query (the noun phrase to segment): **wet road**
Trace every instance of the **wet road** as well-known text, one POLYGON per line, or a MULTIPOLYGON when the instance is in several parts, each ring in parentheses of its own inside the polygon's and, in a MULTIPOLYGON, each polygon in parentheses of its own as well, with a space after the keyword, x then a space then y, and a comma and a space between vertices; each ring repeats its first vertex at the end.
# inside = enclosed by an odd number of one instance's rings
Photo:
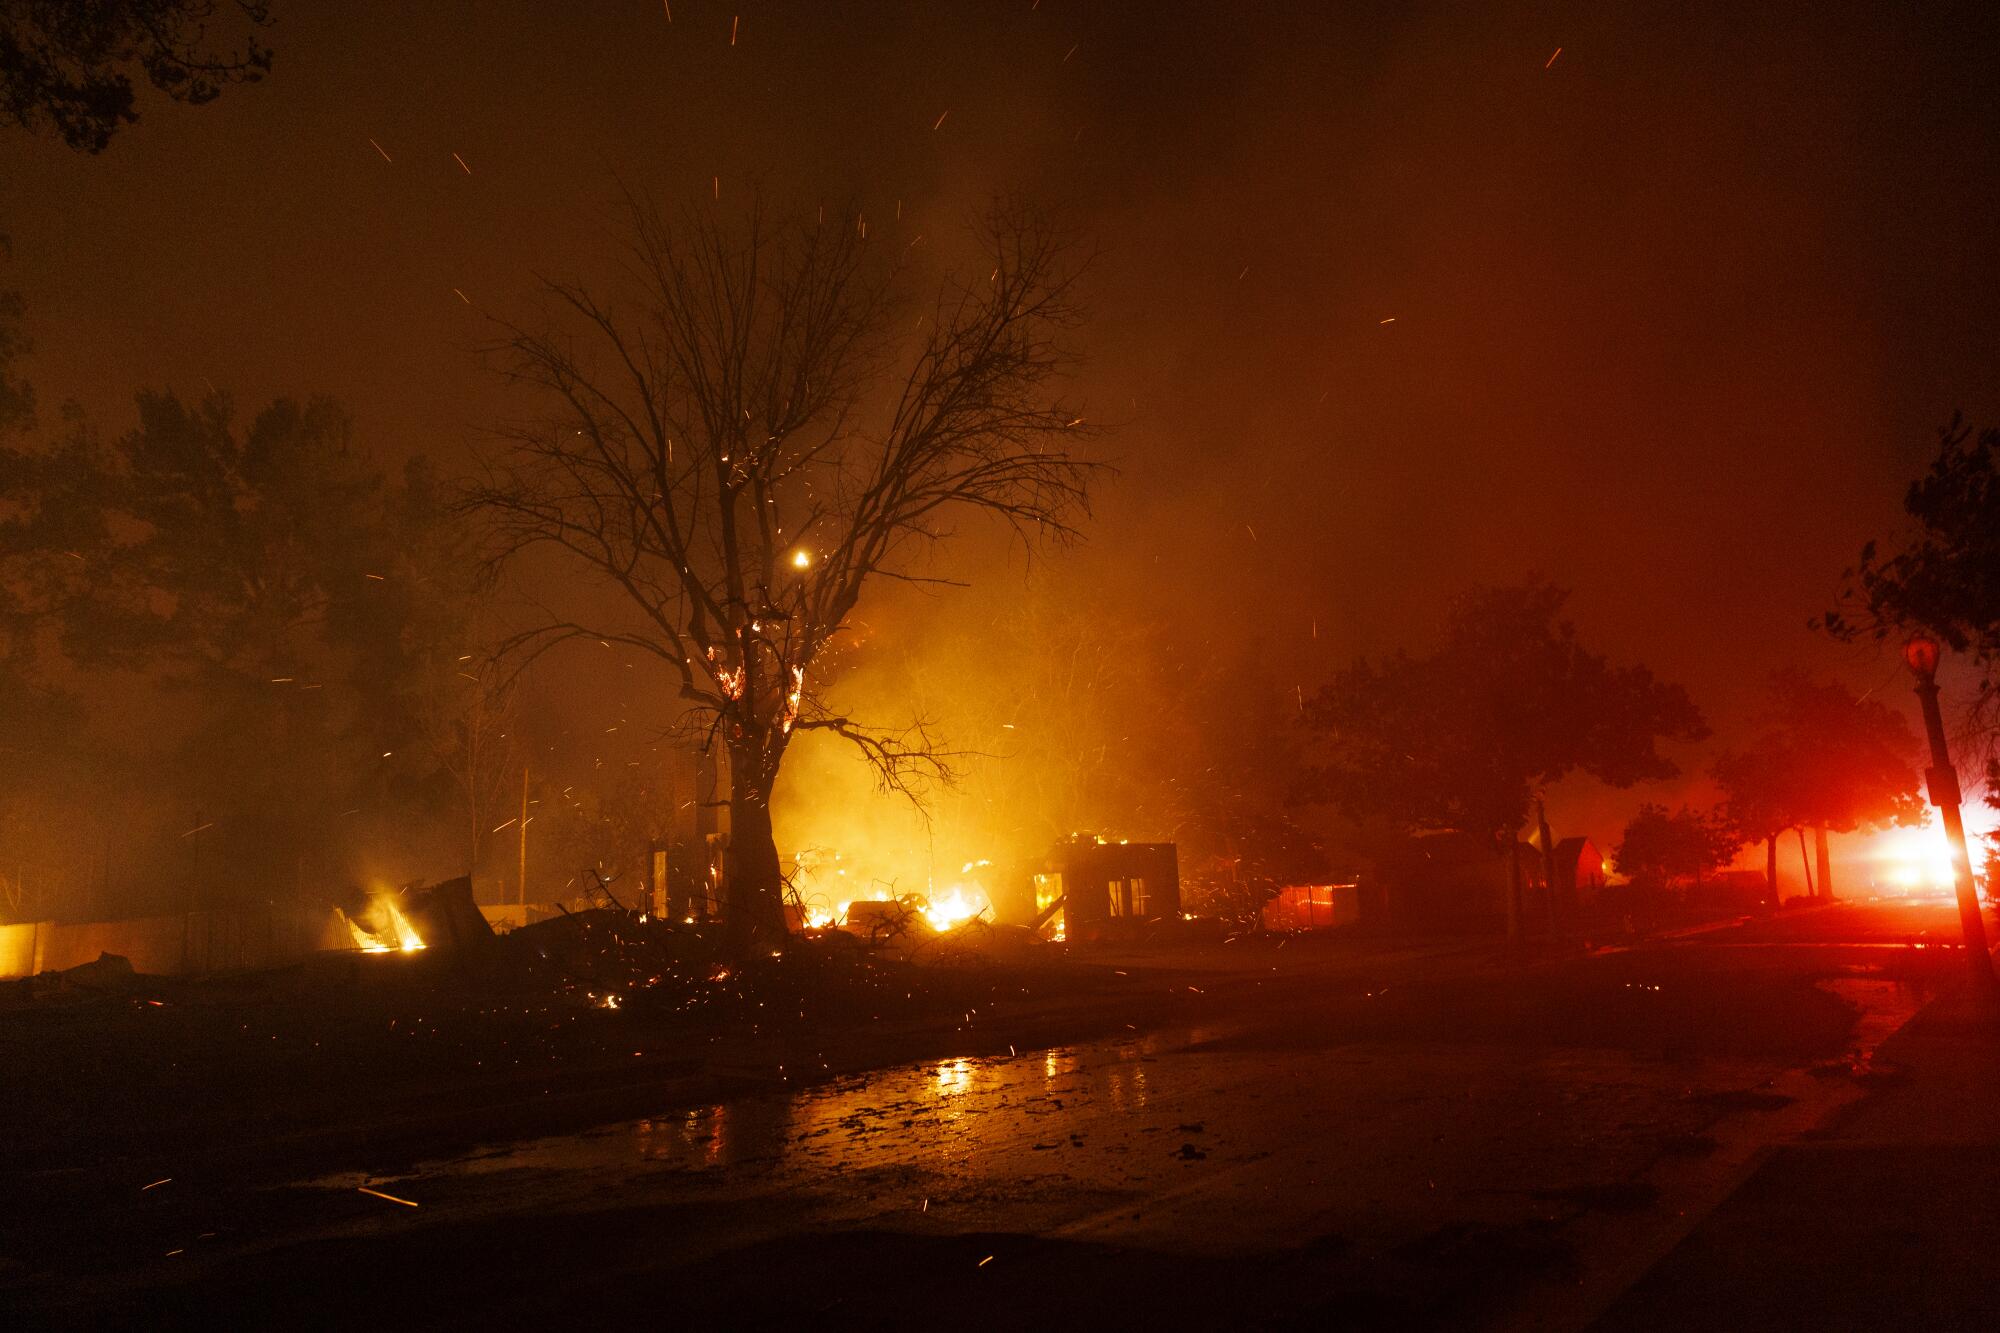
POLYGON ((910 1324, 947 1307, 950 1326, 1015 1327, 1026 1304, 1055 1299, 1104 1321, 1307 1323, 1582 1326, 1729 1191, 1763 1147, 1807 1133, 1876 1077, 1869 1052, 1921 1004, 1935 969, 1920 950, 1886 950, 1882 913, 1847 907, 1599 956, 1527 966, 1472 953, 1376 983, 1364 958, 1277 960, 1271 986, 1245 986, 1241 960, 1203 1021, 1117 1039, 1030 1052, 937 1060, 696 1106, 566 1136, 503 1143, 386 1172, 322 1174, 283 1186, 162 1204, 160 1227, 130 1236, 130 1267, 98 1273, 61 1313, 91 1322, 258 1309, 300 1324, 345 1325, 367 1309, 394 1310, 398 1326, 533 1326, 585 1316, 604 1322, 910 1324))

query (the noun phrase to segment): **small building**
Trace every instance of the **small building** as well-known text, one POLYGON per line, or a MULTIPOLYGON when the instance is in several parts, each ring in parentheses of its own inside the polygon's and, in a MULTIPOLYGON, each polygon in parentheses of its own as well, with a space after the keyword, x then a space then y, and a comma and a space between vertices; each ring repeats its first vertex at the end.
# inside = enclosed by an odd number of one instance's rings
POLYGON ((1359 883, 1286 886, 1280 890, 1259 910, 1263 929, 1274 931, 1324 929, 1357 923, 1361 916, 1359 883))
POLYGON ((1059 925, 1065 938, 1078 941, 1135 937, 1144 933, 1148 924, 1181 914, 1181 898, 1176 844, 1169 843, 1130 843, 1078 836, 1060 842, 1050 852, 1043 871, 1033 877, 1037 922, 1045 931, 1059 925))
POLYGON ((1594 903, 1606 884, 1606 859, 1593 842, 1584 836, 1558 840, 1555 847, 1556 890, 1558 903, 1572 910, 1588 907, 1594 903))

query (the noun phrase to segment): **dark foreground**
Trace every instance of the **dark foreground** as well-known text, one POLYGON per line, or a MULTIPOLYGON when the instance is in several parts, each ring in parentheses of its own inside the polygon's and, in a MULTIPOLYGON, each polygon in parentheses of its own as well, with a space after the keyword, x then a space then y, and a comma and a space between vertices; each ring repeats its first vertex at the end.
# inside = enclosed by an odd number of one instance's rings
POLYGON ((812 1072, 747 1058, 725 1078, 669 1073, 606 1098, 557 1088, 463 1118, 406 1118, 377 1132, 171 1142, 47 1170, 16 1162, 0 1255, 0 1313, 20 1326, 545 1327, 1018 1327, 1034 1319, 1115 1327, 1989 1327, 1980 1260, 2000 1241, 2000 1040, 1955 998, 1950 911, 1846 904, 1580 956, 1518 960, 1488 946, 1228 948, 1109 960, 1105 987, 1071 985, 949 1028, 904 1034, 936 1054, 871 1070, 858 1047, 812 1072))

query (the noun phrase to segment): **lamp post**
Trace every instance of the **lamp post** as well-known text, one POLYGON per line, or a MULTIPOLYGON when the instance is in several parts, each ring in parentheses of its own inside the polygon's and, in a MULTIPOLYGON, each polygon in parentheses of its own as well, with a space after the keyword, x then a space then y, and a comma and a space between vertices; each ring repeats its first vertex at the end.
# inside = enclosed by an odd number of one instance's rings
POLYGON ((1920 702, 1933 763, 1925 774, 1931 802, 1939 809, 1950 845, 1958 905, 1965 945, 1976 985, 1991 989, 1995 979, 1974 884, 1961 813, 1961 791, 1949 755, 1940 712, 1935 674, 1941 652, 1936 641, 1922 634, 1911 637, 1904 649, 1904 659, 1916 679, 1915 692, 1920 702))

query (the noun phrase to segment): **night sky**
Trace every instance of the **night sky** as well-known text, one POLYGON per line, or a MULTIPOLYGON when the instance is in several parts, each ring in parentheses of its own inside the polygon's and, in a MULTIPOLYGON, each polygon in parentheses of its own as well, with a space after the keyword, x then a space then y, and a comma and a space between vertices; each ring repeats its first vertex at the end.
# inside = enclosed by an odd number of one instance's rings
POLYGON ((476 355, 486 312, 525 313, 536 274, 601 273, 620 184, 671 199, 766 192, 853 203, 886 245, 946 232, 996 191, 1059 205, 1097 248, 1082 392, 1119 467, 1085 548, 1056 557, 1061 577, 1120 596, 1204 642, 1258 638, 1306 688, 1346 656, 1419 641, 1453 590, 1539 571, 1570 587, 1586 639, 1688 685, 1720 727, 1746 713, 1765 671, 1796 663, 1876 689, 1894 678, 1889 658, 1832 644, 1807 629, 1863 540, 1893 532, 1901 493, 1953 409, 1995 420, 2000 133, 1991 96, 2000 25, 1989 7, 1683 4, 1428 5, 751 3, 536 5, 279 4, 272 76, 197 110, 145 98, 142 120, 94 159, 17 132, 0 139, 0 212, 38 349, 29 370, 46 404, 74 397, 106 431, 125 429, 134 388, 229 389, 246 410, 273 394, 328 392, 351 406, 370 450, 464 461, 512 406, 476 355))

